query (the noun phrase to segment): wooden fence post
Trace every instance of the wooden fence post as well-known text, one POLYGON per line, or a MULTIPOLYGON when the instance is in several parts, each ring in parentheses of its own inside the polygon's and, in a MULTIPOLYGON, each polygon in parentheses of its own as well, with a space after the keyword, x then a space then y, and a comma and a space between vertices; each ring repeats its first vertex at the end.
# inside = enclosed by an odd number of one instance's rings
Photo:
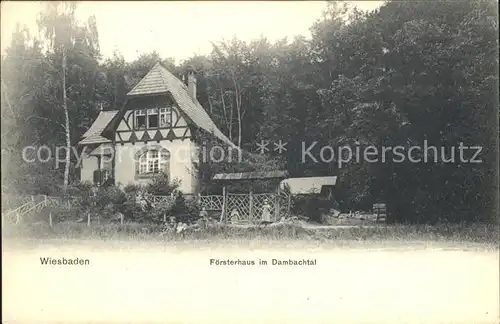
POLYGON ((280 190, 279 186, 277 187, 275 198, 276 196, 275 203, 275 221, 279 221, 280 219, 280 190))
POLYGON ((222 210, 221 215, 220 222, 222 222, 226 220, 225 217, 226 201, 226 188, 227 187, 223 186, 223 193, 222 210))
POLYGON ((52 214, 53 213, 49 212, 49 226, 52 227, 53 227, 53 223, 52 214))
POLYGON ((120 215, 120 222, 122 226, 124 223, 124 215, 122 212, 120 215))
POLYGON ((166 217, 166 213, 163 214, 163 220, 165 224, 167 221, 166 217))
POLYGON ((249 222, 252 223, 253 223, 254 218, 253 217, 253 194, 252 189, 250 189, 249 196, 249 222))
POLYGON ((288 205, 287 207, 288 215, 286 216, 291 217, 291 192, 290 192, 286 195, 288 195, 288 205))
POLYGON ((87 226, 90 227, 91 221, 90 213, 88 213, 87 216, 87 226))

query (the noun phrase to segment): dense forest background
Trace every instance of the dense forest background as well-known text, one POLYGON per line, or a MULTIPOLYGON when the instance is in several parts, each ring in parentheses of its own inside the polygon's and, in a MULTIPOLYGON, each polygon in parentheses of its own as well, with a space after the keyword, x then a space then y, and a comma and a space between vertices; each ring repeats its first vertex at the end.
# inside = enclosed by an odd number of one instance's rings
MULTIPOLYGON (((101 104, 105 110, 120 109, 127 93, 158 60, 179 77, 194 69, 198 79, 198 99, 220 128, 233 142, 246 150, 256 152, 255 143, 265 140, 288 142, 287 153, 279 155, 291 176, 339 175, 336 197, 345 209, 361 208, 377 201, 387 202, 396 221, 428 222, 439 221, 493 221, 498 202, 498 38, 498 4, 492 1, 389 1, 374 12, 363 12, 343 4, 329 3, 324 13, 311 27, 311 37, 299 37, 272 42, 264 38, 246 42, 235 38, 223 41, 214 40, 213 50, 209 55, 192 57, 179 64, 156 53, 144 54, 132 62, 126 62, 119 52, 104 60, 100 54, 98 24, 93 16, 85 22, 75 21, 76 4, 48 3, 38 22, 41 37, 35 37, 27 30, 20 27, 14 32, 12 41, 1 61, 2 153, 2 192, 19 193, 56 190, 63 181, 65 164, 56 167, 53 156, 45 163, 23 162, 22 151, 25 146, 66 146, 67 137, 73 146, 98 114, 101 104), (482 146, 481 164, 436 162, 431 156, 427 163, 351 163, 339 169, 337 163, 301 163, 301 142, 337 147, 342 145, 375 146, 422 146, 424 140, 437 147, 482 146)), ((69 182, 77 180, 76 159, 72 156, 69 170, 69 182)))

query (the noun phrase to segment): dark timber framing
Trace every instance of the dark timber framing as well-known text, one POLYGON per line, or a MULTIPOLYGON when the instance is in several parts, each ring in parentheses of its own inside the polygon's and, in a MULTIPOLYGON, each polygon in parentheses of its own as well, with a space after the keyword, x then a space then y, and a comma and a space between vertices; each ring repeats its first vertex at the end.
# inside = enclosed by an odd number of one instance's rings
POLYGON ((113 138, 111 139, 121 144, 142 142, 146 143, 150 141, 154 141, 158 143, 162 140, 167 140, 172 141, 177 139, 184 140, 193 138, 193 131, 192 122, 183 112, 175 101, 170 92, 166 93, 133 96, 128 98, 113 124, 113 127, 117 127, 122 121, 126 126, 128 130, 117 130, 114 132, 119 139, 113 138), (161 127, 159 119, 157 127, 140 129, 136 129, 136 111, 141 110, 145 111, 146 124, 148 116, 147 109, 158 109, 158 120, 161 108, 169 108, 170 116, 170 124, 166 127, 161 127), (178 126, 182 116, 185 121, 187 126, 178 126), (131 133, 129 140, 124 140, 122 135, 126 133, 131 133), (174 130, 184 130, 181 135, 177 135, 174 130), (144 135, 138 138, 136 132, 144 132, 144 135), (152 138, 147 132, 149 131, 156 131, 152 138), (168 130, 167 135, 164 136, 160 130, 168 130), (125 112, 130 112, 127 116, 125 112))

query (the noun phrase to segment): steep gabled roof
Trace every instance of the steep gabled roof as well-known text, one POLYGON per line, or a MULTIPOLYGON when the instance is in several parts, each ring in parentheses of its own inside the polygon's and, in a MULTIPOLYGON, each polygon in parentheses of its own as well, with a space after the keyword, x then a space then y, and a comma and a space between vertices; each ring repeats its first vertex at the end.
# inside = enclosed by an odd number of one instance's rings
POLYGON ((156 94, 167 93, 172 86, 169 87, 166 81, 164 78, 162 70, 164 69, 160 63, 156 63, 150 71, 134 86, 132 90, 127 93, 127 96, 131 97, 132 96, 147 95, 156 94))
POLYGON ((146 95, 166 93, 170 93, 180 108, 195 125, 212 134, 216 137, 232 147, 238 147, 228 139, 218 128, 205 110, 197 100, 190 97, 187 90, 187 86, 164 67, 160 63, 156 63, 155 65, 141 81, 126 95, 132 97, 146 95))
POLYGON ((88 130, 83 134, 82 139, 79 143, 80 145, 89 144, 103 143, 112 142, 108 139, 101 136, 101 135, 106 126, 108 125, 118 112, 116 109, 112 111, 101 111, 96 119, 88 130))
MULTIPOLYGON (((146 75, 127 95, 129 98, 137 96, 170 93, 182 112, 197 126, 211 134, 226 144, 234 148, 238 148, 235 144, 230 141, 218 128, 205 110, 197 100, 190 97, 187 90, 187 86, 183 83, 159 63, 157 63, 146 75)), ((119 118, 118 114, 123 114, 126 108, 120 111, 101 111, 98 117, 84 135, 79 144, 95 144, 112 142, 108 139, 103 137, 102 133, 106 127, 116 127, 111 122, 115 117, 119 118)))

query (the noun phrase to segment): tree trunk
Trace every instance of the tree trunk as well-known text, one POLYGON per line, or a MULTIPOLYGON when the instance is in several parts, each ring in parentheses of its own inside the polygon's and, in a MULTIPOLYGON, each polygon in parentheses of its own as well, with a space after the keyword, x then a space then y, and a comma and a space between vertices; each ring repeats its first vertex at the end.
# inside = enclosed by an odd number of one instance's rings
POLYGON ((71 147, 70 138, 69 111, 68 113, 66 86, 66 53, 63 48, 62 55, 62 84, 63 90, 63 107, 65 115, 65 123, 66 145, 66 149, 64 177, 64 191, 66 191, 68 186, 69 180, 70 156, 71 147))
POLYGON ((14 117, 17 117, 17 115, 12 107, 8 93, 8 90, 6 85, 3 79, 2 77, 1 82, 2 83, 4 92, 7 105, 9 108, 11 112, 14 117))
POLYGON ((230 115, 230 119, 228 122, 227 115, 227 111, 225 101, 225 93, 221 86, 220 85, 221 99, 222 105, 224 118, 227 126, 228 128, 228 136, 231 141, 232 141, 232 112, 230 115))
POLYGON ((118 86, 117 75, 115 72, 114 77, 114 96, 113 109, 116 110, 117 110, 117 106, 118 92, 118 86))
POLYGON ((210 117, 214 118, 213 117, 213 107, 210 94, 209 93, 208 98, 209 107, 210 117))
POLYGON ((241 91, 236 79, 234 71, 232 71, 231 74, 235 92, 235 97, 237 114, 238 122, 238 147, 241 147, 242 138, 242 124, 241 99, 241 91))
MULTIPOLYGON (((242 137, 242 121, 241 106, 241 102, 239 99, 237 105, 238 123, 238 147, 242 148, 241 147, 242 137)), ((239 97, 239 94, 238 95, 239 97)))
MULTIPOLYGON (((229 120, 229 138, 231 142, 233 139, 232 133, 233 121, 233 110, 234 112, 232 100, 233 99, 229 98, 230 105, 229 120)), ((226 93, 224 92, 223 96, 225 96, 226 93)))

